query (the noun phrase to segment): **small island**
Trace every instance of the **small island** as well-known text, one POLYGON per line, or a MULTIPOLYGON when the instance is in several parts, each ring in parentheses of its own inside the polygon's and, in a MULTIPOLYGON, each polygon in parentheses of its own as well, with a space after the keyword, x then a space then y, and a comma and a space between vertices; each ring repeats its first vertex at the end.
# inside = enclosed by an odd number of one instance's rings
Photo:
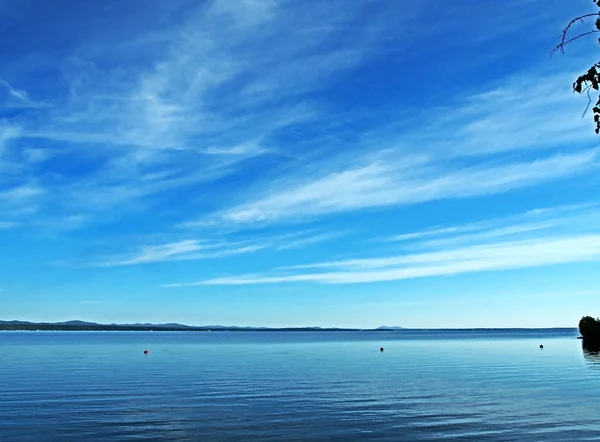
POLYGON ((596 344, 600 343, 600 318, 595 319, 590 316, 585 316, 580 320, 579 325, 579 329, 582 339, 587 342, 596 344))

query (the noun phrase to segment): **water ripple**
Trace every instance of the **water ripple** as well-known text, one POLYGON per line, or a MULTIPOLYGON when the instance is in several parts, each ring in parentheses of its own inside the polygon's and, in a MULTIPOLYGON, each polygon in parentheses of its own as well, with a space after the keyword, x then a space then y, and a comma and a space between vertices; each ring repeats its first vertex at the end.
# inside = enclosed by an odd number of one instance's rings
POLYGON ((600 365, 595 355, 584 353, 579 342, 570 335, 533 336, 471 337, 418 336, 394 338, 394 334, 383 334, 386 352, 379 353, 379 341, 363 335, 326 336, 283 334, 171 334, 167 333, 105 334, 0 334, 0 441, 137 440, 382 440, 468 440, 481 441, 598 440, 600 408, 600 365), (545 350, 539 351, 539 339, 544 338, 545 350), (152 348, 149 356, 141 354, 142 348, 152 348))

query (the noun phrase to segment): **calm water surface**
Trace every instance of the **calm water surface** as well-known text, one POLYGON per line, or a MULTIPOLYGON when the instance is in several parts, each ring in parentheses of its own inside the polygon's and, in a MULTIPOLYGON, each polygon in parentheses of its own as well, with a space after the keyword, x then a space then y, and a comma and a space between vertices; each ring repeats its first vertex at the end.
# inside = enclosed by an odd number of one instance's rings
POLYGON ((0 441, 141 440, 205 441, 250 440, 454 440, 493 441, 600 440, 600 359, 596 353, 583 351, 575 330, 550 331, 499 331, 303 332, 213 332, 209 333, 129 332, 0 332, 0 441))

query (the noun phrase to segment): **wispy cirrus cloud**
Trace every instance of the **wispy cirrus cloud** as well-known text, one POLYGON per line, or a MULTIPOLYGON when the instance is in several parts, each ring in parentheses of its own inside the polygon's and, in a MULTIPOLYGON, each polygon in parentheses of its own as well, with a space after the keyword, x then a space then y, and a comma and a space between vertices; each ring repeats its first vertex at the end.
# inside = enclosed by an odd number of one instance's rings
POLYGON ((12 186, 0 191, 0 213, 3 213, 4 215, 17 216, 23 213, 32 213, 36 211, 41 198, 47 190, 35 184, 30 183, 20 185, 12 186))
POLYGON ((9 123, 0 121, 0 159, 2 158, 2 154, 4 154, 4 151, 10 140, 15 139, 20 137, 21 131, 20 127, 14 124, 9 123))
MULTIPOLYGON (((316 97, 342 77, 378 58, 402 56, 389 32, 425 9, 415 1, 391 21, 392 4, 374 8, 368 26, 360 19, 370 2, 353 4, 342 10, 330 3, 308 6, 300 2, 281 3, 244 0, 235 5, 219 0, 190 10, 169 29, 127 36, 109 50, 91 36, 60 61, 63 80, 43 99, 19 84, 19 77, 1 83, 8 96, 23 102, 49 104, 18 115, 9 123, 1 123, 0 146, 8 164, 30 175, 21 182, 6 183, 1 190, 7 195, 30 188, 40 192, 21 199, 24 207, 53 207, 48 217, 77 219, 78 226, 110 213, 119 216, 133 209, 147 210, 154 204, 181 203, 180 219, 190 226, 243 229, 313 220, 337 214, 444 200, 489 196, 585 174, 598 168, 597 151, 589 148, 587 132, 574 110, 581 102, 571 99, 568 70, 542 81, 530 72, 491 82, 415 112, 408 125, 393 112, 348 138, 334 121, 339 117, 347 127, 360 122, 364 114, 352 108, 352 115, 316 97), (294 137, 307 138, 308 151, 300 153, 294 137), (568 153, 560 153, 566 139, 577 143, 568 153), (115 57, 130 61, 117 68, 109 62, 115 57), (218 187, 229 176, 232 184, 218 187)), ((221 250, 202 241, 177 238, 105 260, 107 265, 127 265, 248 252, 260 242, 221 250)), ((267 246, 281 251, 315 244, 335 238, 328 232, 267 246)))
POLYGON ((32 100, 28 95, 26 91, 18 90, 12 87, 7 81, 0 79, 0 108, 8 109, 29 108, 28 109, 45 107, 47 104, 32 100))
POLYGON ((526 268, 600 260, 600 236, 593 228, 600 220, 600 212, 596 205, 588 206, 559 207, 552 210, 529 212, 507 218, 463 225, 442 227, 409 234, 412 241, 411 247, 399 253, 363 258, 354 258, 295 265, 273 269, 265 274, 227 276, 190 283, 176 283, 165 285, 169 287, 204 285, 235 285, 309 282, 329 284, 345 284, 379 282, 468 273, 526 268))
POLYGON ((527 234, 530 236, 534 233, 552 228, 554 224, 546 223, 533 223, 531 224, 527 224, 504 227, 495 228, 474 233, 459 235, 455 237, 434 239, 431 239, 424 243, 429 247, 438 246, 445 246, 455 244, 468 243, 472 243, 480 241, 486 241, 495 240, 498 238, 504 238, 527 234))
POLYGON ((587 150, 568 154, 548 156, 528 161, 498 163, 494 162, 465 166, 448 162, 438 163, 435 159, 424 156, 414 157, 403 157, 394 155, 390 158, 372 160, 365 157, 365 164, 356 166, 344 165, 339 172, 332 172, 323 176, 305 179, 299 183, 294 180, 274 182, 272 191, 256 200, 230 209, 218 214, 214 217, 199 221, 197 225, 209 225, 213 223, 230 223, 241 224, 270 223, 301 219, 355 210, 396 205, 407 205, 430 201, 492 195, 539 184, 592 170, 598 167, 597 150, 587 150))
POLYGON ((279 242, 282 243, 275 248, 278 250, 283 250, 298 249, 328 241, 341 237, 348 233, 344 231, 340 231, 333 233, 327 233, 310 235, 306 236, 300 235, 295 235, 288 239, 283 239, 279 242))
POLYGON ((441 236, 447 234, 469 232, 480 230, 485 227, 485 223, 478 223, 474 224, 471 224, 460 226, 434 228, 422 231, 401 234, 385 239, 391 241, 411 241, 424 238, 441 236))
POLYGON ((322 266, 339 267, 337 271, 286 274, 256 275, 245 275, 215 278, 193 283, 172 283, 164 287, 177 287, 203 285, 243 285, 306 282, 333 284, 347 284, 380 282, 488 271, 493 271, 537 267, 559 264, 593 261, 600 259, 600 235, 591 234, 565 238, 555 237, 547 237, 540 240, 528 240, 459 248, 450 251, 348 261, 324 264, 322 266))
MULTIPOLYGON (((338 74, 357 65, 373 52, 372 42, 377 40, 377 30, 383 32, 384 26, 354 30, 359 34, 346 41, 340 40, 352 22, 359 19, 362 8, 356 5, 332 15, 332 5, 324 4, 308 7, 300 3, 290 3, 285 7, 276 2, 260 2, 242 0, 234 5, 218 0, 190 12, 189 18, 179 24, 160 46, 161 51, 143 68, 137 68, 138 74, 134 82, 115 71, 105 71, 100 63, 113 54, 100 54, 97 61, 74 57, 65 67, 72 92, 63 107, 50 114, 47 125, 39 121, 23 136, 69 142, 137 147, 152 150, 169 149, 193 151, 205 155, 251 155, 262 150, 261 145, 272 132, 297 123, 315 119, 317 108, 304 94, 324 86, 338 74), (328 43, 333 39, 339 39, 335 46, 328 43)), ((99 47, 100 42, 91 41, 91 47, 99 47)), ((117 48, 129 52, 136 48, 117 48)))
POLYGON ((22 185, 4 190, 0 193, 0 200, 9 205, 14 204, 19 204, 24 201, 28 201, 44 193, 44 189, 34 185, 22 185))
MULTIPOLYGON (((28 311, 32 292, 39 301, 52 284, 59 284, 64 306, 80 299, 106 299, 106 316, 118 306, 119 293, 104 292, 102 286, 127 287, 129 301, 143 300, 158 277, 174 286, 201 285, 205 296, 218 296, 227 285, 255 285, 239 292, 260 294, 244 314, 269 323, 284 303, 263 308, 269 291, 255 284, 296 283, 285 287, 285 294, 308 304, 326 289, 307 290, 304 284, 351 284, 453 275, 473 275, 448 282, 448 294, 460 292, 473 281, 484 298, 510 279, 482 272, 598 261, 599 208, 556 208, 562 203, 597 200, 600 158, 592 121, 580 118, 586 98, 572 94, 571 83, 597 49, 595 42, 549 61, 548 53, 563 24, 586 0, 550 6, 546 0, 514 2, 462 2, 370 0, 310 2, 299 0, 145 0, 143 9, 134 0, 71 1, 68 9, 44 0, 0 1, 0 27, 10 28, 12 38, 3 40, 0 62, 0 232, 14 247, 3 263, 5 279, 20 292, 9 300, 14 312, 28 311), (89 287, 88 298, 74 296, 81 286, 89 287), (40 277, 23 281, 22 273, 33 272, 40 277)), ((384 302, 403 291, 400 283, 360 290, 337 288, 360 317, 367 302, 384 302)), ((545 270, 550 282, 565 280, 585 291, 594 278, 578 278, 576 266, 545 270)), ((164 310, 157 297, 155 306, 164 314, 176 314, 176 304, 164 310)), ((442 324, 428 308, 421 311, 432 324, 442 324)), ((415 298, 428 287, 410 283, 415 298)), ((232 298, 220 304, 230 314, 229 302, 246 302, 232 298)), ((537 291, 524 282, 523 293, 537 291)))
POLYGON ((590 119, 580 117, 586 104, 573 95, 571 84, 577 76, 576 72, 567 71, 557 73, 542 79, 528 72, 515 75, 499 84, 468 96, 461 102, 440 110, 443 115, 439 115, 436 122, 437 134, 425 136, 431 140, 443 133, 445 139, 435 141, 442 154, 459 156, 472 155, 481 156, 513 151, 551 149, 559 148, 576 143, 596 147, 596 140, 589 131, 590 119))
MULTIPOLYGON (((60 78, 35 77, 35 83, 27 82, 27 74, 35 75, 35 65, 27 72, 25 60, 19 66, 19 74, 1 84, 8 95, 24 106, 36 107, 35 112, 23 112, 11 117, 15 122, 0 129, 0 151, 3 145, 12 152, 7 157, 8 167, 25 169, 40 178, 40 185, 47 187, 47 205, 75 213, 105 212, 109 208, 144 199, 147 208, 153 198, 179 189, 202 188, 208 183, 243 172, 248 163, 265 156, 294 157, 293 148, 280 140, 281 134, 299 125, 318 123, 329 110, 313 95, 345 73, 378 54, 377 43, 383 41, 392 24, 385 15, 386 6, 372 16, 372 26, 358 27, 364 5, 354 4, 341 10, 329 3, 309 6, 302 3, 259 2, 243 0, 233 5, 221 0, 216 0, 197 7, 186 7, 187 14, 180 15, 181 1, 159 7, 161 18, 174 21, 168 31, 149 28, 139 35, 136 16, 124 15, 114 19, 120 23, 107 36, 112 44, 88 34, 62 58, 54 61, 60 68, 60 78), (43 86, 44 80, 53 85, 44 91, 26 90, 28 83, 43 86), (125 60, 118 66, 114 66, 114 59, 125 60), (67 159, 71 167, 63 167, 67 159)), ((402 19, 408 21, 413 11, 422 9, 416 4, 405 9, 402 19)), ((71 29, 68 25, 60 31, 68 36, 71 29)), ((111 17, 98 16, 100 22, 111 17)))
POLYGON ((381 207, 410 205, 428 201, 496 195, 513 190, 546 184, 572 176, 585 174, 598 166, 595 137, 587 128, 590 122, 580 118, 582 102, 573 97, 571 87, 572 72, 561 72, 544 79, 527 72, 503 79, 476 92, 457 97, 449 103, 412 116, 409 124, 383 123, 363 134, 357 144, 340 146, 339 152, 323 160, 300 164, 296 170, 261 181, 254 192, 248 192, 247 202, 185 224, 198 227, 229 224, 243 228, 249 226, 303 221, 338 213, 381 207), (562 150, 566 142, 570 151, 562 150), (359 154, 347 154, 348 149, 359 154))
POLYGON ((52 80, 54 94, 40 99, 20 85, 25 75, 1 83, 8 96, 30 105, 49 103, 33 113, 22 113, 0 131, 0 144, 12 149, 6 168, 29 170, 48 191, 46 204, 73 213, 105 212, 115 207, 150 207, 159 196, 192 188, 205 193, 207 184, 256 169, 256 164, 285 164, 297 172, 282 174, 280 167, 268 167, 251 178, 242 202, 231 199, 230 208, 214 212, 213 207, 191 206, 186 212, 196 211, 201 225, 226 223, 240 227, 261 223, 273 224, 349 211, 467 196, 488 195, 547 182, 586 170, 576 163, 583 150, 560 158, 541 154, 540 163, 493 158, 480 166, 460 164, 454 157, 519 149, 534 145, 549 148, 564 139, 586 141, 582 122, 571 117, 578 100, 569 101, 568 72, 540 82, 537 76, 522 75, 455 98, 444 105, 417 112, 412 130, 394 131, 399 116, 385 116, 349 144, 329 126, 339 117, 348 125, 359 123, 361 113, 346 114, 314 98, 352 70, 384 56, 402 57, 389 32, 405 24, 405 42, 417 37, 410 32, 410 18, 426 11, 426 5, 411 1, 399 16, 390 4, 377 4, 366 27, 361 18, 369 2, 352 4, 341 11, 336 5, 242 1, 233 5, 220 0, 189 10, 184 19, 175 12, 183 5, 161 6, 160 16, 178 17, 168 31, 150 29, 142 35, 134 33, 136 26, 126 26, 134 17, 123 16, 110 50, 91 34, 59 62, 62 74, 61 81, 52 80), (300 153, 294 138, 298 127, 301 139, 308 128, 310 150, 300 153), (385 160, 361 159, 364 151, 385 152, 385 160), (117 69, 111 64, 114 57, 129 61, 117 69), (429 136, 432 123, 443 136, 429 136), (61 168, 64 159, 80 167, 61 168), (556 113, 542 112, 549 101, 556 113), (325 131, 329 136, 319 141, 314 135, 325 131), (429 158, 417 159, 425 149, 429 158))
POLYGON ((492 238, 507 237, 524 234, 531 234, 535 232, 549 229, 556 226, 556 224, 547 222, 536 222, 498 227, 496 227, 498 223, 493 221, 483 221, 475 223, 458 226, 438 228, 433 228, 422 231, 402 234, 380 239, 380 241, 407 242, 430 245, 439 245, 460 242, 475 242, 478 240, 488 240, 492 238))
POLYGON ((581 118, 586 102, 573 93, 571 85, 577 74, 572 68, 576 63, 553 65, 554 74, 540 78, 537 71, 547 69, 546 63, 539 63, 535 67, 509 76, 480 84, 466 92, 458 93, 443 103, 415 109, 410 115, 400 110, 391 118, 382 118, 380 124, 365 131, 361 137, 361 143, 371 150, 384 148, 396 150, 406 155, 426 152, 442 161, 495 158, 495 160, 514 159, 515 154, 555 152, 567 147, 591 148, 597 146, 595 135, 589 131, 591 116, 581 118))
POLYGON ((233 240, 224 238, 204 239, 189 239, 141 246, 133 253, 108 256, 92 265, 103 267, 126 266, 176 261, 198 260, 222 258, 254 253, 262 250, 269 249, 279 251, 304 248, 342 236, 346 233, 342 231, 331 233, 321 233, 309 230, 277 235, 258 236, 233 240))
POLYGON ((591 203, 532 209, 524 213, 509 215, 500 219, 493 219, 455 226, 436 226, 423 230, 400 234, 380 239, 382 241, 396 241, 401 242, 419 240, 420 243, 431 244, 438 240, 444 241, 458 239, 472 241, 478 239, 484 240, 491 237, 508 236, 538 231, 561 226, 579 226, 595 222, 598 218, 599 213, 597 204, 591 203))
POLYGON ((256 245, 230 244, 224 243, 213 243, 208 241, 190 240, 181 241, 149 246, 143 246, 136 254, 128 256, 119 256, 109 257, 94 264, 95 266, 104 267, 125 266, 175 261, 206 259, 213 258, 217 258, 255 252, 263 247, 256 245))

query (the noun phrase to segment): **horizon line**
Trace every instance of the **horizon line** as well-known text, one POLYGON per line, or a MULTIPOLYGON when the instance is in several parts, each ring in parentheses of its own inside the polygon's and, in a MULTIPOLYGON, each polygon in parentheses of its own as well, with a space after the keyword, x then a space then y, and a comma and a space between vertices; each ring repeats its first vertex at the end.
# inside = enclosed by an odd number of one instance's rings
POLYGON ((247 325, 243 326, 237 325, 220 325, 216 324, 206 325, 191 325, 173 322, 157 323, 140 322, 122 323, 103 323, 80 320, 71 320, 50 322, 42 321, 12 320, 0 320, 0 325, 20 324, 24 325, 28 324, 35 325, 52 325, 59 326, 63 325, 72 326, 84 326, 88 325, 93 326, 120 327, 149 327, 207 329, 242 329, 259 331, 264 330, 306 330, 310 329, 317 330, 361 331, 383 330, 396 331, 446 330, 450 331, 487 330, 547 330, 570 329, 578 329, 577 326, 526 327, 414 327, 390 326, 383 325, 374 327, 348 327, 320 326, 316 325, 308 326, 255 326, 247 325))

